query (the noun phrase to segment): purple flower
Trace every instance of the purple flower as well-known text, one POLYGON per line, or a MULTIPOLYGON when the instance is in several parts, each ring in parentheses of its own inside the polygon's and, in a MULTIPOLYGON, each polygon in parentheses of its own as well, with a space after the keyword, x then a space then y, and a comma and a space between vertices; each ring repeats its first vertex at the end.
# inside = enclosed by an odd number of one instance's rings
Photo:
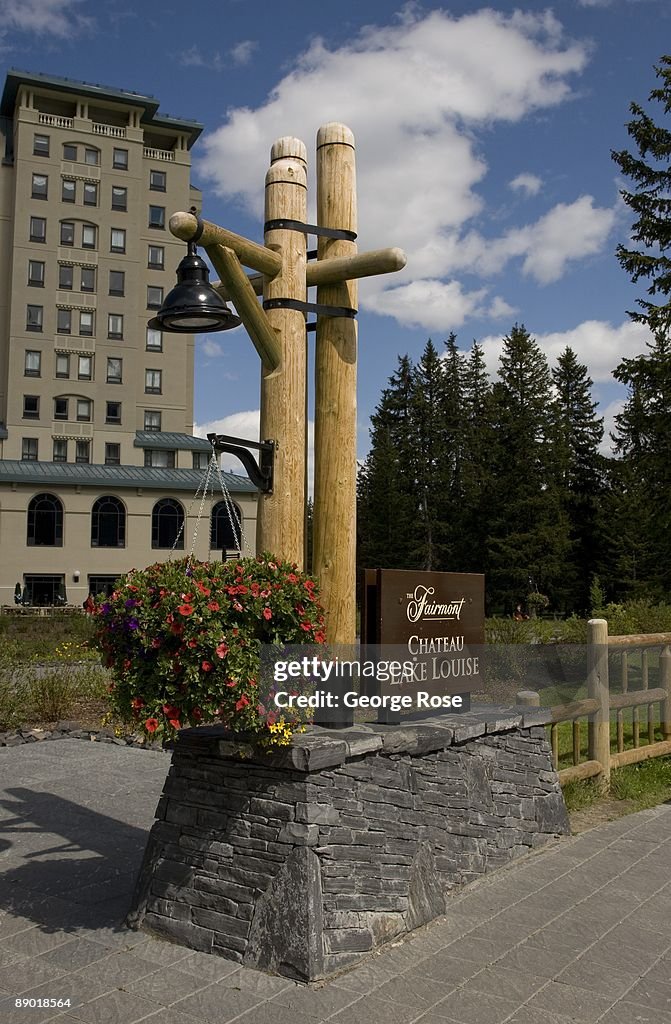
POLYGON ((139 624, 138 620, 133 618, 128 621, 127 626, 127 630, 136 630, 139 628, 139 624))
POLYGON ((193 571, 192 571, 191 567, 187 567, 185 571, 185 574, 190 577, 191 576, 193 575, 193 571))
POLYGON ((111 605, 107 602, 106 602, 101 605, 101 612, 106 615, 110 613, 111 609, 111 605))
POLYGON ((125 606, 127 609, 131 609, 137 606, 137 602, 135 599, 131 598, 125 601, 125 606))

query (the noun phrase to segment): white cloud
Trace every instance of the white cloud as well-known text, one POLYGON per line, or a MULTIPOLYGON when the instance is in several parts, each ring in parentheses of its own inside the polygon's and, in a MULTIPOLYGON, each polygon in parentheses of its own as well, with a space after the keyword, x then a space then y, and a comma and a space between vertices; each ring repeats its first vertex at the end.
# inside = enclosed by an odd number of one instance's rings
POLYGON ((220 342, 210 338, 204 338, 199 342, 198 347, 201 353, 208 358, 217 358, 222 357, 225 353, 222 345, 220 342))
POLYGON ((20 31, 51 35, 61 38, 66 38, 75 32, 92 24, 92 19, 78 13, 76 9, 83 0, 0 0, 0 22, 3 32, 13 29, 20 31))
POLYGON ((246 65, 250 60, 259 43, 253 40, 244 40, 235 45, 228 51, 233 63, 239 66, 246 65))
POLYGON ((509 187, 515 191, 523 192, 527 196, 534 196, 538 194, 541 188, 543 183, 542 179, 538 176, 529 172, 524 172, 519 174, 509 182, 509 187))
POLYGON ((178 55, 178 61, 182 66, 189 67, 200 67, 218 71, 222 71, 225 65, 220 53, 216 51, 210 56, 203 53, 196 43, 178 55))
MULTIPOLYGON (((408 266, 399 276, 362 288, 362 304, 377 311, 407 317, 410 304, 415 305, 413 322, 431 328, 445 309, 456 324, 469 305, 487 307, 484 293, 466 292, 457 282, 436 280, 468 266, 469 248, 461 236, 468 221, 484 209, 476 188, 487 172, 476 134, 498 121, 518 121, 534 110, 556 106, 570 97, 570 77, 582 71, 588 58, 585 45, 563 40, 561 25, 550 12, 505 14, 487 9, 455 19, 440 9, 421 16, 413 5, 404 8, 403 17, 390 26, 365 28, 352 42, 334 51, 317 38, 257 109, 237 108, 229 112, 225 125, 205 137, 200 168, 222 198, 236 199, 257 216, 262 216, 263 182, 271 142, 283 135, 297 135, 310 146, 320 125, 332 120, 347 123, 358 140, 359 235, 363 249, 400 244, 408 253, 408 266), (419 289, 406 290, 420 280, 429 304, 425 320, 415 301, 419 289)), ((582 235, 571 249, 571 238, 555 242, 550 221, 518 238, 506 235, 506 242, 533 267, 541 244, 548 241, 567 255, 541 260, 541 274, 552 281, 570 258, 578 258, 593 246, 582 235)), ((476 235, 470 237, 470 260, 477 260, 486 244, 476 235)))
MULTIPOLYGON (((531 333, 552 364, 568 345, 574 350, 580 362, 586 364, 590 375, 595 383, 613 382, 612 371, 623 358, 632 357, 646 351, 646 343, 651 340, 650 332, 643 325, 627 321, 617 326, 605 321, 587 320, 568 330, 543 334, 531 333)), ((491 335, 480 340, 489 372, 493 375, 497 372, 502 345, 502 337, 491 335)))
POLYGON ((423 327, 431 331, 446 331, 461 326, 470 315, 485 315, 485 303, 487 288, 466 292, 459 281, 443 282, 439 280, 424 279, 370 295, 365 304, 366 308, 380 314, 393 316, 399 323, 409 327, 423 327))

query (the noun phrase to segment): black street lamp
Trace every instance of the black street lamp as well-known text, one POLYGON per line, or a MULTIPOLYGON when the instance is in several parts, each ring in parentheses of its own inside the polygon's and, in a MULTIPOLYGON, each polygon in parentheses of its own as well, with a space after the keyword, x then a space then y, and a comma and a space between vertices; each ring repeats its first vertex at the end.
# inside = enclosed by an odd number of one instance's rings
POLYGON ((203 259, 197 255, 195 242, 191 241, 188 244, 188 253, 181 261, 177 269, 177 284, 167 295, 158 313, 149 322, 149 327, 163 331, 177 333, 203 333, 233 329, 241 324, 242 320, 235 315, 209 283, 209 271, 203 259))

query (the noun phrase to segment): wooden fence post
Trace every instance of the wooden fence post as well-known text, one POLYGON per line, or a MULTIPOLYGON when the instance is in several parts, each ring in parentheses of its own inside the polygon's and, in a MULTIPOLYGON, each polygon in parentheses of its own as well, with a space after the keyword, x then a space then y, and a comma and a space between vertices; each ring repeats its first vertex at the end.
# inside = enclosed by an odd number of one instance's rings
POLYGON ((665 700, 660 704, 660 712, 662 736, 662 740, 671 740, 671 647, 666 645, 659 658, 660 670, 660 687, 664 689, 667 695, 665 700))
POLYGON ((608 622, 602 619, 591 619, 588 623, 588 674, 587 681, 588 697, 597 700, 599 705, 598 710, 590 717, 588 725, 588 758, 597 761, 603 766, 600 777, 606 789, 610 782, 610 711, 608 665, 608 622))

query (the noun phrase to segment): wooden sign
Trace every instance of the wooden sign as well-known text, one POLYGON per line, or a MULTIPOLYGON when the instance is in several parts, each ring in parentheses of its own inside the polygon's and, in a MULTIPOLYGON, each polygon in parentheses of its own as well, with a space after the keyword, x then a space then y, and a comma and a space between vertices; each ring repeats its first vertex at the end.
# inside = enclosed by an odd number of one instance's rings
POLYGON ((469 710, 470 692, 483 688, 481 648, 484 643, 484 575, 476 574, 380 569, 363 571, 361 643, 403 652, 403 660, 416 666, 410 686, 437 698, 445 694, 462 695, 462 702, 454 701, 453 711, 469 710))

